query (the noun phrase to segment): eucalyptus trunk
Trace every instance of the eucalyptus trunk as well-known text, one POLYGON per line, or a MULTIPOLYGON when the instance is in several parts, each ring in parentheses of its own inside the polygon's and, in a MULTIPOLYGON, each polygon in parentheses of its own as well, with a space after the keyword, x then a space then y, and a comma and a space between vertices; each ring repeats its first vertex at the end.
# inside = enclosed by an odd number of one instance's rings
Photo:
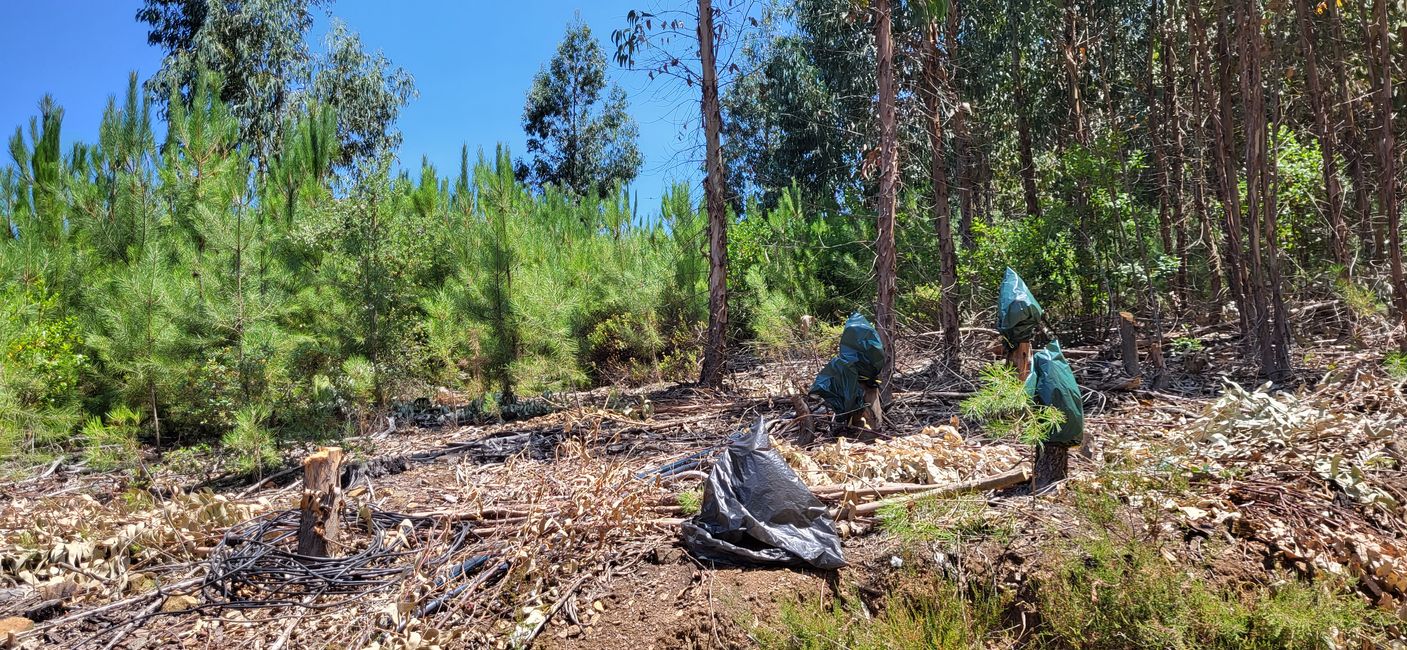
POLYGON ((723 164, 720 143, 721 120, 713 36, 713 11, 710 0, 699 0, 698 35, 702 73, 702 99, 701 106, 706 138, 706 167, 705 188, 708 225, 710 265, 708 284, 709 288, 709 319, 699 384, 706 386, 716 386, 721 382, 726 354, 726 332, 728 320, 727 299, 727 227, 723 164))
POLYGON ((875 34, 877 50, 877 81, 879 101, 880 151, 880 177, 876 250, 877 299, 876 316, 879 333, 887 354, 885 367, 881 375, 884 394, 888 395, 891 389, 890 380, 894 373, 896 351, 894 347, 896 322, 894 303, 896 291, 896 258, 895 217, 897 193, 897 156, 896 97, 893 66, 892 13, 890 0, 875 0, 875 34))

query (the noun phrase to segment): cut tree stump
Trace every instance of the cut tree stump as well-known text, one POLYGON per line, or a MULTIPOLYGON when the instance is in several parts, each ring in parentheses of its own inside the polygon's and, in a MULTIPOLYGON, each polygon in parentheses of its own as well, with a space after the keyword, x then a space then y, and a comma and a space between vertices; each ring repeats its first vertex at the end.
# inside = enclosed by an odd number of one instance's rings
POLYGON ((1121 356, 1125 373, 1130 377, 1138 377, 1140 373, 1139 348, 1137 338, 1137 328, 1135 319, 1130 312, 1122 311, 1119 316, 1118 328, 1121 346, 1121 356))
POLYGON ((791 401, 796 414, 795 418, 797 426, 796 442, 803 445, 809 444, 815 440, 814 426, 810 410, 802 396, 792 392, 791 401))
POLYGON ((1052 484, 1065 479, 1068 473, 1069 446, 1053 443, 1045 443, 1036 447, 1032 476, 1032 493, 1036 495, 1052 484))
POLYGON ((1016 371, 1018 379, 1024 382, 1030 373, 1031 363, 1031 351, 1032 345, 1030 341, 1022 341, 1013 349, 1008 352, 1007 357, 1007 361, 1016 371))
POLYGON ((851 426, 871 430, 878 430, 882 424, 881 390, 877 387, 866 386, 864 392, 865 407, 851 415, 851 426))
POLYGON ((304 489, 300 505, 301 515, 297 541, 297 554, 311 557, 328 557, 332 548, 336 546, 340 531, 340 517, 343 497, 340 483, 342 458, 342 450, 337 447, 324 447, 304 458, 304 489))

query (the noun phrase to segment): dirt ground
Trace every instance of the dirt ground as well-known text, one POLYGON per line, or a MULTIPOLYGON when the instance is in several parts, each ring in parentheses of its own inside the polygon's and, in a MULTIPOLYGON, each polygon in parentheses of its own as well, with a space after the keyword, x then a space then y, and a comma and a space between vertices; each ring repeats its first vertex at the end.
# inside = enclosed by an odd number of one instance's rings
MULTIPOLYGON (((822 359, 752 363, 717 393, 670 385, 559 396, 554 413, 517 422, 405 427, 392 434, 344 441, 365 480, 348 486, 348 508, 437 522, 398 542, 417 550, 402 579, 324 608, 242 606, 209 586, 216 559, 231 550, 225 535, 246 520, 294 507, 301 491, 293 471, 256 486, 197 457, 184 465, 151 456, 147 472, 98 474, 60 462, 34 468, 0 490, 0 617, 0 643, 22 647, 482 647, 527 642, 545 649, 755 648, 754 629, 775 617, 780 603, 840 598, 851 588, 882 590, 897 556, 914 551, 867 520, 848 524, 844 549, 850 566, 836 572, 705 566, 678 545, 679 494, 698 484, 697 477, 666 484, 638 478, 636 473, 712 447, 761 418, 791 418, 790 397, 822 359), (461 591, 451 591, 443 568, 479 556, 490 558, 461 591), (468 541, 446 547, 454 521, 473 523, 468 541)), ((985 496, 984 517, 1003 518, 1013 533, 1002 538, 928 542, 920 560, 933 571, 958 571, 1017 592, 1040 561, 1040 539, 1081 534, 1070 527, 1076 495, 1102 491, 1117 495, 1118 511, 1140 534, 1173 541, 1170 561, 1205 567, 1230 579, 1288 569, 1306 575, 1337 572, 1358 578, 1363 599, 1407 619, 1407 528, 1400 505, 1407 501, 1407 405, 1398 382, 1381 372, 1381 359, 1325 345, 1301 374, 1303 387, 1269 406, 1253 390, 1240 402, 1226 402, 1224 378, 1242 371, 1226 344, 1209 335, 1202 349, 1170 357, 1167 379, 1156 388, 1129 384, 1108 348, 1071 349, 1087 405, 1092 459, 1073 455, 1071 484, 1036 498, 1017 489, 985 496), (1179 476, 1178 489, 1146 485, 1150 476, 1179 476)), ((1010 440, 991 440, 974 423, 965 422, 948 442, 932 427, 953 422, 979 358, 960 376, 928 364, 922 347, 907 352, 885 431, 842 445, 826 434, 808 446, 779 441, 800 474, 814 485, 833 475, 876 481, 950 482, 994 475, 1026 461, 1030 450, 1010 440)))

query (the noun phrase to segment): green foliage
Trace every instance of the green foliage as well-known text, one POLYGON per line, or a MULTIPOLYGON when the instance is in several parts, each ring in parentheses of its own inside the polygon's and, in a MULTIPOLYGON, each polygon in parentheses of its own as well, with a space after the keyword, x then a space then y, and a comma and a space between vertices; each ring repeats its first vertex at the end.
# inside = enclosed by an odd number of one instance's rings
POLYGON ((625 92, 612 83, 604 100, 601 95, 607 88, 605 54, 588 26, 578 20, 570 24, 553 58, 535 76, 528 92, 522 118, 530 164, 520 163, 519 180, 530 179, 536 187, 551 185, 575 194, 604 196, 635 178, 642 161, 636 142, 638 130, 634 120, 627 112, 625 92))
POLYGON ((843 601, 824 602, 811 598, 799 602, 783 601, 776 617, 757 626, 753 631, 760 646, 767 649, 818 650, 837 648, 887 650, 952 650, 982 647, 987 639, 999 636, 1002 598, 985 590, 969 596, 957 585, 941 578, 909 576, 891 592, 882 610, 872 617, 859 608, 859 593, 852 594, 843 601))
POLYGON ((262 405, 250 405, 240 409, 236 415, 234 427, 222 436, 221 442, 223 446, 234 454, 234 466, 241 472, 262 477, 264 470, 278 462, 279 457, 273 433, 267 428, 266 424, 272 412, 269 407, 262 405))
POLYGON ((1064 422, 1064 415, 1056 408, 1035 404, 1024 383, 1017 376, 1014 369, 1004 364, 990 364, 982 370, 980 380, 982 385, 973 395, 963 400, 961 407, 964 416, 984 421, 991 432, 998 437, 1013 436, 1026 444, 1040 444, 1064 422))
POLYGON ((950 498, 938 498, 928 497, 905 503, 892 505, 881 509, 878 514, 881 529, 889 534, 909 542, 921 542, 944 541, 960 543, 984 536, 1006 536, 1010 530, 988 515, 985 499, 968 497, 950 498))
POLYGON ((1391 376, 1400 381, 1407 380, 1407 355, 1396 351, 1387 353, 1383 361, 1384 367, 1391 376))
POLYGON ((95 417, 90 419, 80 431, 84 441, 84 459, 91 468, 102 471, 125 467, 131 467, 140 461, 140 449, 138 439, 139 426, 142 418, 140 413, 124 406, 118 406, 107 414, 107 422, 95 417))
POLYGON ((681 508, 682 514, 687 517, 696 515, 701 511, 703 492, 698 489, 692 489, 681 492, 677 497, 678 504, 681 508))
POLYGON ((1214 586, 1169 564, 1155 546, 1106 534, 1079 542, 1053 575, 1039 579, 1036 591, 1044 628, 1037 633, 1047 644, 1093 648, 1299 648, 1304 650, 1338 647, 1341 639, 1372 638, 1381 622, 1356 595, 1344 592, 1341 585, 1327 581, 1310 583, 1289 576, 1268 587, 1257 587, 1239 595, 1214 586))
POLYGON ((326 37, 327 54, 312 79, 311 93, 315 100, 331 108, 337 116, 337 135, 341 145, 336 161, 341 166, 370 165, 380 157, 396 151, 403 137, 395 126, 401 108, 418 95, 413 79, 404 69, 395 67, 379 50, 369 53, 364 50, 360 37, 339 20, 335 20, 326 37))
POLYGON ((1204 344, 1200 339, 1192 337, 1176 337, 1171 342, 1171 346, 1174 351, 1180 354, 1185 354, 1198 352, 1204 349, 1204 344))

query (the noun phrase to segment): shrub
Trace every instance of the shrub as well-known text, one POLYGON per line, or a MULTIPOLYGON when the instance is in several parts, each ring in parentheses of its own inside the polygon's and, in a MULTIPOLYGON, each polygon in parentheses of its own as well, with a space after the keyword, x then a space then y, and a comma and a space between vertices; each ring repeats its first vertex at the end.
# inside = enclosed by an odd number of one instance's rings
POLYGON ((80 431, 84 441, 84 458, 90 467, 99 471, 134 466, 139 460, 140 447, 138 441, 138 433, 142 417, 140 413, 125 406, 118 406, 107 414, 107 424, 99 418, 91 418, 80 431))
POLYGON ((221 438, 222 444, 234 454, 234 464, 238 471, 262 477, 264 470, 278 461, 278 453, 273 434, 265 425, 272 411, 265 405, 251 405, 240 409, 236 414, 234 427, 221 438))

